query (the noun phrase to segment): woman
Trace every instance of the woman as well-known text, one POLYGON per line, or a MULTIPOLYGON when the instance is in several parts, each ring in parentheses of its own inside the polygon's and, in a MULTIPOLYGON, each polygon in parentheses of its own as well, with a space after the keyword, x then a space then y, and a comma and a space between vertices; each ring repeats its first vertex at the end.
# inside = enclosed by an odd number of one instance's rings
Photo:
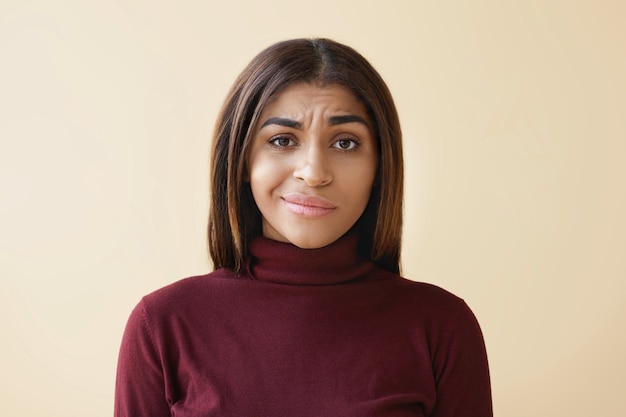
POLYGON ((208 241, 215 270, 208 275, 184 279, 144 297, 130 316, 121 346, 116 389, 116 416, 486 416, 492 415, 488 365, 481 331, 471 311, 461 299, 437 287, 399 277, 403 179, 401 133, 396 109, 384 81, 363 57, 349 47, 326 39, 297 39, 276 44, 259 53, 237 79, 226 100, 216 126, 213 156, 208 241))

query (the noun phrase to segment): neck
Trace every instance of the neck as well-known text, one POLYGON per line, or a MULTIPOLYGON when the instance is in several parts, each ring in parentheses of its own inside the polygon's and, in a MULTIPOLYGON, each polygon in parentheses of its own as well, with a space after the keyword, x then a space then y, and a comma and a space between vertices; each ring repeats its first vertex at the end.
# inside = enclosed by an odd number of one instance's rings
POLYGON ((250 255, 247 269, 250 275, 257 280, 284 284, 305 285, 325 285, 336 284, 355 280, 363 276, 373 268, 373 263, 359 256, 358 248, 359 238, 358 233, 352 231, 325 247, 314 249, 305 249, 299 248, 289 243, 281 242, 262 237, 254 238, 249 245, 250 255))

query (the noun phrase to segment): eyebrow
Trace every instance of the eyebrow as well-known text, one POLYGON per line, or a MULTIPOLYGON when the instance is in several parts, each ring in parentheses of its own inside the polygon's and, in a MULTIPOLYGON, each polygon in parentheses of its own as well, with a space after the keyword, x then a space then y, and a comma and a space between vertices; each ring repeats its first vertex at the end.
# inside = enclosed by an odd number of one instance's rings
POLYGON ((273 117, 268 119, 262 124, 261 128, 262 128, 269 125, 276 125, 293 128, 298 129, 302 127, 301 123, 297 122, 297 121, 285 118, 277 117, 273 117))
MULTIPOLYGON (((365 119, 360 116, 356 115, 342 115, 340 116, 333 116, 329 118, 329 125, 334 126, 342 124, 353 123, 359 123, 369 128, 369 125, 365 119)), ((277 125, 292 128, 299 129, 303 128, 300 122, 291 119, 279 117, 271 117, 264 122, 261 127, 262 128, 269 125, 277 125)))
POLYGON ((365 119, 357 115, 343 115, 341 116, 333 116, 329 118, 329 124, 333 126, 336 125, 350 123, 360 123, 364 125, 369 128, 369 125, 365 119))

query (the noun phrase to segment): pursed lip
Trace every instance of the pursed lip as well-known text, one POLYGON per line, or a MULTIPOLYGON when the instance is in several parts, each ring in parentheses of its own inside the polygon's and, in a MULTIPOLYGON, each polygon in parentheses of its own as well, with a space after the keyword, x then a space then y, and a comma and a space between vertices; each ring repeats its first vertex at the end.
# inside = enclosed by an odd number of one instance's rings
POLYGON ((282 198, 288 208, 296 214, 307 216, 322 216, 330 213, 337 208, 333 203, 328 200, 321 197, 308 195, 299 193, 288 193, 290 194, 283 195, 282 198))

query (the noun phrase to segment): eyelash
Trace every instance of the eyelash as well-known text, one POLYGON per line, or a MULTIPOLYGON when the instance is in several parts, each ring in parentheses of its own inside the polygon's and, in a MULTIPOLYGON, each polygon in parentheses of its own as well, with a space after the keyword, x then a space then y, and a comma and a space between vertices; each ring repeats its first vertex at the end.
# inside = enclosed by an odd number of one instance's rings
MULTIPOLYGON (((356 138, 347 137, 338 139, 332 144, 332 148, 336 149, 343 152, 352 152, 356 150, 362 143, 356 138), (338 146, 339 143, 345 141, 351 142, 351 146, 349 149, 345 149, 338 146)), ((297 143, 295 140, 287 136, 275 136, 268 141, 272 146, 280 149, 285 148, 292 146, 297 143), (280 145, 275 142, 279 141, 288 140, 290 144, 284 145, 280 145)))
POLYGON ((333 143, 333 148, 337 149, 344 152, 351 152, 356 150, 360 145, 360 141, 355 138, 342 138, 340 139, 339 139, 333 143), (351 142, 351 146, 349 149, 345 149, 340 147, 334 146, 344 141, 346 141, 351 142))
POLYGON ((268 142, 273 146, 277 148, 284 148, 289 147, 289 145, 280 145, 276 143, 277 141, 282 140, 287 140, 290 142, 290 146, 293 143, 297 143, 291 138, 286 136, 276 136, 271 138, 268 142))

